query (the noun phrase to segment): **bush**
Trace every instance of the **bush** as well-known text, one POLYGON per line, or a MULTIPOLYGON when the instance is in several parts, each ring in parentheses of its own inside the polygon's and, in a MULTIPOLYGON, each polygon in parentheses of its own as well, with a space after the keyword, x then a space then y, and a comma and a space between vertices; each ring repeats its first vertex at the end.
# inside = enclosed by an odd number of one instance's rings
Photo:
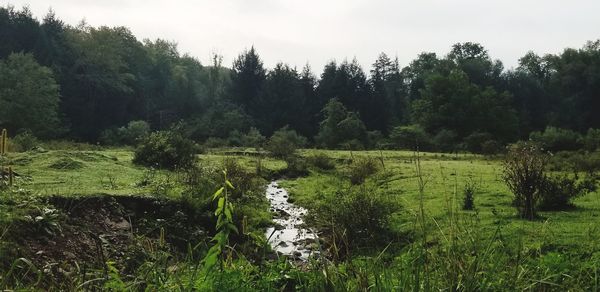
POLYGON ((275 132, 271 137, 267 145, 267 149, 274 157, 283 158, 285 159, 292 156, 295 152, 297 148, 305 146, 307 142, 306 138, 299 135, 293 130, 288 128, 290 127, 286 126, 281 129, 275 132))
POLYGON ((564 171, 585 172, 589 174, 592 174, 600 170, 600 152, 585 153, 583 152, 573 152, 561 151, 551 156, 549 162, 549 166, 551 170, 556 171, 564 171))
POLYGON ((287 168, 283 171, 285 172, 284 174, 288 177, 299 177, 306 176, 309 174, 307 162, 301 158, 295 155, 293 155, 286 158, 287 168))
MULTIPOLYGON (((262 183, 259 177, 254 173, 246 171, 235 159, 229 158, 224 160, 222 168, 226 170, 228 179, 235 187, 235 189, 231 190, 231 199, 235 201, 239 201, 243 199, 248 199, 252 197, 262 197, 263 195, 261 187, 262 183)), ((218 182, 218 176, 214 179, 218 182)), ((218 175, 223 176, 219 172, 218 175)))
POLYGON ((562 176, 554 177, 552 178, 548 177, 544 180, 541 191, 539 204, 538 206, 540 210, 548 211, 565 210, 573 207, 573 199, 583 195, 590 191, 594 191, 595 185, 588 180, 578 183, 576 179, 568 177, 564 175, 562 176))
POLYGON ((150 127, 148 123, 144 121, 130 121, 126 127, 122 127, 115 129, 107 129, 101 133, 100 140, 103 144, 108 145, 135 145, 142 139, 148 135, 150 131, 150 127))
POLYGON ((466 150, 472 153, 482 153, 483 148, 483 144, 487 141, 489 141, 493 140, 493 136, 491 134, 483 132, 475 132, 464 138, 463 142, 465 150, 466 150))
POLYGON ((11 143, 13 147, 12 150, 16 152, 28 151, 36 147, 40 144, 39 140, 33 135, 31 131, 24 131, 8 141, 11 143))
POLYGON ((349 172, 348 170, 350 182, 355 185, 364 183, 366 178, 376 173, 379 169, 377 160, 373 158, 369 157, 359 157, 361 158, 354 159, 349 166, 349 172))
POLYGON ((242 137, 242 133, 241 132, 237 130, 234 130, 230 132, 228 137, 227 140, 227 145, 235 147, 244 146, 246 145, 243 145, 242 137))
POLYGON ((347 140, 342 142, 339 144, 339 148, 345 150, 353 150, 357 151, 364 150, 364 145, 360 140, 354 139, 350 139, 352 140, 347 140))
POLYGON ((322 152, 320 152, 315 154, 308 157, 307 159, 309 163, 318 168, 322 170, 331 170, 335 168, 335 165, 333 161, 329 156, 322 152))
POLYGON ((433 144, 434 144, 436 149, 443 152, 452 152, 456 150, 456 142, 457 136, 455 132, 450 130, 442 129, 434 136, 433 140, 433 144))
POLYGON ((316 209, 316 217, 325 228, 334 233, 332 237, 334 243, 340 250, 353 249, 365 245, 372 246, 374 242, 383 242, 383 240, 378 240, 389 234, 390 228, 390 221, 391 215, 399 210, 399 205, 394 200, 382 193, 366 187, 360 187, 346 190, 339 190, 330 196, 327 196, 325 202, 316 209))
POLYGON ((209 137, 204 143, 204 147, 207 148, 219 148, 226 147, 228 143, 225 139, 223 139, 215 137, 209 137))
POLYGON ((253 127, 246 133, 246 134, 242 136, 242 145, 246 146, 247 147, 253 147, 257 149, 263 147, 266 140, 265 136, 262 135, 259 130, 253 127))
POLYGON ((481 154, 488 155, 494 155, 499 153, 502 152, 502 148, 501 144, 494 140, 487 140, 481 144, 481 154))
POLYGON ((470 180, 465 184, 463 191, 463 210, 473 210, 475 209, 474 198, 476 189, 476 185, 474 181, 470 180))
POLYGON ((195 163, 196 159, 197 148, 191 140, 184 136, 180 128, 176 127, 168 131, 164 131, 154 132, 142 140, 136 149, 134 154, 133 163, 140 165, 169 169, 184 168, 190 167, 195 163))
POLYGON ((514 198, 513 202, 521 218, 532 220, 536 217, 536 211, 538 199, 546 181, 545 173, 546 157, 541 153, 539 148, 535 143, 525 142, 521 142, 512 145, 503 165, 503 180, 514 194, 514 198))
POLYGON ((593 129, 589 128, 586 135, 582 140, 582 144, 583 144, 585 149, 589 151, 591 151, 600 150, 600 129, 593 129))
POLYGON ((411 125, 409 126, 400 126, 393 128, 390 134, 390 139, 395 145, 397 147, 401 149, 417 150, 431 150, 431 139, 425 130, 418 125, 411 125))
POLYGON ((368 131, 367 134, 367 139, 368 143, 367 148, 371 149, 376 148, 380 148, 382 145, 384 141, 384 136, 380 131, 374 130, 376 131, 368 131))
POLYGON ((546 150, 555 152, 556 151, 562 151, 577 150, 582 148, 581 138, 580 134, 571 130, 558 128, 554 127, 548 127, 542 132, 532 132, 529 139, 539 144, 546 150))

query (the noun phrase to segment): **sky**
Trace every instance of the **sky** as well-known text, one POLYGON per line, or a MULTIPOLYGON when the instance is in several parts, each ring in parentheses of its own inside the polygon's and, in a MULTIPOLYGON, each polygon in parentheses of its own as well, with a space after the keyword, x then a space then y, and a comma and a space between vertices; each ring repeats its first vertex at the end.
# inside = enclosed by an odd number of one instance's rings
POLYGON ((224 56, 224 65, 231 66, 232 60, 243 50, 254 46, 268 68, 280 61, 300 68, 308 62, 315 72, 320 72, 325 64, 332 60, 357 59, 367 71, 381 52, 398 57, 401 66, 407 66, 420 52, 435 52, 444 57, 454 43, 470 41, 483 44, 494 59, 500 59, 508 69, 517 66, 519 58, 530 50, 539 54, 558 53, 567 47, 580 48, 589 40, 600 39, 600 0, 424 0, 223 0, 171 0, 167 1, 149 0, 0 0, 2 6, 9 4, 19 8, 26 4, 39 20, 52 8, 58 17, 68 24, 77 25, 83 18, 91 26, 127 26, 139 40, 160 38, 176 42, 180 52, 196 57, 204 64, 209 63, 211 52, 224 56))

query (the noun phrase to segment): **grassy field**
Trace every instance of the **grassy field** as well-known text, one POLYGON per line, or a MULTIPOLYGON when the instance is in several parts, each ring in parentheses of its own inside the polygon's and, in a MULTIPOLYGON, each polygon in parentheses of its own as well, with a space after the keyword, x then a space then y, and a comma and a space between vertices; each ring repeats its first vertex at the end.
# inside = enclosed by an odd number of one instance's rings
MULTIPOLYGON (((576 209, 558 212, 542 212, 543 219, 532 222, 517 219, 511 203, 512 195, 501 179, 501 160, 470 154, 449 154, 421 153, 421 165, 425 183, 424 208, 428 215, 444 226, 452 209, 462 204, 464 186, 469 181, 474 181, 476 185, 475 205, 476 211, 460 211, 466 214, 477 214, 482 225, 493 233, 500 224, 507 236, 520 235, 529 245, 543 249, 550 248, 558 250, 586 249, 597 250, 598 246, 590 247, 600 239, 600 194, 592 193, 576 199, 576 209)), ((22 187, 42 195, 59 195, 63 196, 101 194, 124 195, 152 195, 154 190, 148 186, 140 186, 139 182, 146 176, 149 169, 131 164, 132 152, 124 149, 110 149, 99 151, 73 151, 61 150, 41 152, 13 153, 11 158, 15 171, 21 175, 22 187)), ((402 209, 398 222, 410 222, 418 212, 419 200, 418 184, 415 172, 414 153, 406 151, 364 151, 358 152, 317 150, 301 150, 300 155, 307 157, 317 153, 324 153, 335 161, 336 169, 327 171, 311 170, 309 176, 295 179, 284 179, 282 185, 288 189, 298 204, 312 209, 320 202, 320 198, 341 188, 348 188, 351 184, 343 178, 348 166, 346 162, 354 157, 369 156, 378 160, 383 158, 383 174, 374 177, 394 199, 401 203, 402 209)), ((210 154, 200 155, 199 163, 203 165, 218 166, 227 158, 233 158, 241 165, 252 172, 256 167, 257 160, 254 156, 240 154, 240 151, 214 151, 210 154)), ((270 158, 262 158, 261 164, 266 169, 273 171, 284 169, 286 165, 284 161, 270 158)), ((155 171, 156 180, 174 174, 168 171, 155 171)))
MULTIPOLYGON (((365 277, 371 280, 388 275, 391 287, 396 289, 414 287, 414 276, 428 269, 410 274, 410 285, 402 287, 400 275, 423 257, 417 253, 424 245, 430 261, 436 260, 436 287, 447 281, 452 269, 460 270, 466 265, 477 264, 473 271, 460 272, 466 275, 472 272, 474 282, 482 281, 479 276, 496 282, 480 287, 503 287, 513 277, 518 278, 519 285, 512 288, 539 290, 586 290, 600 283, 592 271, 599 271, 600 249, 600 193, 590 193, 576 199, 574 209, 554 212, 541 212, 541 218, 535 221, 528 221, 517 218, 515 209, 511 204, 513 196, 502 180, 502 158, 463 154, 419 153, 421 176, 417 175, 415 153, 406 151, 355 151, 299 150, 299 156, 306 162, 318 154, 327 156, 333 163, 334 169, 324 170, 308 163, 308 176, 285 177, 286 162, 279 159, 257 156, 255 151, 240 149, 215 149, 199 156, 198 164, 206 168, 221 169, 225 160, 232 159, 249 173, 255 173, 260 162, 265 184, 270 179, 276 179, 290 191, 290 199, 314 213, 338 191, 355 188, 348 178, 352 161, 370 156, 377 164, 379 171, 369 176, 364 184, 383 192, 387 198, 399 204, 400 209, 392 215, 392 230, 403 240, 373 244, 373 249, 363 255, 379 254, 383 249, 389 261, 382 270, 369 268, 365 277), (475 211, 461 211, 464 187, 469 182, 475 184, 475 211), (482 263, 472 259, 488 243, 495 246, 494 256, 485 256, 482 263), (422 198, 418 188, 420 178, 424 183, 422 198), (470 243, 460 246, 455 243, 457 238, 470 243), (415 245, 421 236, 426 239, 423 245, 415 245), (424 217, 420 218, 420 206, 423 202, 424 217), (419 228, 419 220, 424 220, 424 228, 419 228), (401 274, 388 274, 392 269, 401 274), (463 253, 472 253, 466 260, 463 253)), ((53 197, 141 196, 182 202, 188 190, 178 183, 178 171, 154 170, 132 164, 132 152, 127 149, 106 149, 102 150, 52 150, 10 154, 9 159, 18 175, 17 188, 10 193, 4 193, 1 202, 3 230, 27 213, 23 207, 30 203, 22 203, 26 196, 53 197)), ((268 205, 260 194, 259 202, 239 200, 235 209, 239 216, 248 216, 249 230, 255 230, 254 236, 260 237, 269 220, 268 205)), ((351 290, 362 285, 360 279, 344 272, 356 265, 351 259, 349 266, 336 267, 337 285, 342 285, 340 290, 351 290)), ((334 281, 315 274, 313 281, 334 281)), ((468 282, 463 274, 459 274, 459 281, 468 282)), ((356 254, 354 259, 360 260, 362 255, 356 254)), ((201 192, 213 193, 213 189, 201 192)))
MULTIPOLYGON (((483 229, 492 234, 501 226, 504 236, 522 238, 530 248, 542 250, 546 252, 550 250, 561 251, 600 251, 600 193, 591 193, 575 199, 575 210, 552 212, 541 212, 542 219, 533 222, 517 219, 515 209, 511 204, 513 196, 502 180, 502 160, 469 154, 453 154, 421 153, 421 167, 425 182, 424 207, 427 216, 438 222, 441 228, 448 225, 448 220, 452 210, 459 209, 462 205, 464 185, 469 181, 474 181, 476 185, 475 202, 476 211, 459 211, 463 214, 476 214, 483 229)), ((359 156, 383 157, 383 164, 387 173, 381 184, 403 207, 402 222, 412 222, 418 212, 419 200, 419 186, 416 175, 413 152, 397 151, 365 151, 352 153, 347 151, 319 151, 339 161, 344 161, 359 156)), ((310 208, 319 203, 319 197, 350 185, 348 181, 343 179, 343 173, 347 171, 347 164, 337 162, 336 171, 312 171, 310 176, 284 182, 282 185, 290 189, 292 197, 301 205, 310 208)), ((306 150, 301 153, 307 157, 315 151, 306 150)))

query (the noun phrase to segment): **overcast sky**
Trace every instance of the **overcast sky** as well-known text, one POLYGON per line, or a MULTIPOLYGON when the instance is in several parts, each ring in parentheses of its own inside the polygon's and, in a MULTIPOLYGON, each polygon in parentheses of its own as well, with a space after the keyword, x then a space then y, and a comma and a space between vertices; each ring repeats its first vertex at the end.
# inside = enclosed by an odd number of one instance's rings
POLYGON ((173 0, 166 1, 149 0, 0 0, 3 6, 7 3, 19 8, 26 4, 40 20, 50 7, 66 23, 76 25, 84 18, 89 25, 127 26, 140 40, 160 38, 177 42, 180 52, 188 53, 207 64, 212 51, 224 55, 225 65, 230 66, 233 58, 253 44, 269 68, 280 60, 299 67, 309 62, 315 72, 320 73, 324 64, 333 59, 339 60, 356 58, 367 70, 381 51, 398 57, 402 66, 406 65, 421 52, 427 51, 445 55, 453 43, 469 41, 479 42, 488 49, 492 57, 502 60, 507 68, 516 66, 519 58, 530 50, 540 54, 561 52, 565 47, 580 48, 586 41, 600 38, 600 1, 596 0, 415 0, 410 1, 372 0, 173 0))

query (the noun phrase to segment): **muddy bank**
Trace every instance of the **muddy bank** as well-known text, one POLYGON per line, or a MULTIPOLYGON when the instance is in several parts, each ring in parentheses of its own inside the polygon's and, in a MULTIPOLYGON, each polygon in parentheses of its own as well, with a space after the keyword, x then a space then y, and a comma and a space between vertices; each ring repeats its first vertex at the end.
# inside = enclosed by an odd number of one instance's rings
POLYGON ((208 241, 208 233, 212 232, 213 224, 211 214, 208 210, 194 210, 178 201, 162 200, 147 197, 99 195, 79 198, 51 197, 46 207, 30 215, 24 220, 18 222, 10 228, 8 235, 13 243, 12 258, 23 257, 33 262, 37 268, 53 275, 55 279, 74 273, 79 273, 81 268, 102 269, 109 260, 124 268, 125 273, 135 269, 157 250, 162 249, 177 257, 186 253, 188 245, 208 241))

